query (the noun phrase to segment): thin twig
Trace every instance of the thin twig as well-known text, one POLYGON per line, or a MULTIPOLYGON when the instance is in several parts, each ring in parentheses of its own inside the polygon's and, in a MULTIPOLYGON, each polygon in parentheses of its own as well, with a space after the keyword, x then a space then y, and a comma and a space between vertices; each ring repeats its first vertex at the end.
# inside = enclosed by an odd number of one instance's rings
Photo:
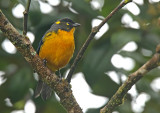
POLYGON ((23 35, 26 35, 27 31, 27 27, 28 15, 30 4, 31 0, 28 0, 27 3, 25 11, 23 12, 24 16, 23 29, 23 35))
POLYGON ((75 70, 78 63, 82 57, 84 53, 91 41, 99 30, 111 17, 125 5, 130 2, 132 1, 130 0, 128 1, 124 1, 119 4, 105 19, 97 26, 93 28, 90 34, 85 42, 79 51, 72 65, 68 75, 67 76, 67 81, 70 83, 72 76, 75 70))
POLYGON ((129 75, 128 79, 121 85, 117 91, 112 97, 105 107, 102 108, 100 112, 101 113, 112 113, 112 112, 115 108, 116 107, 124 102, 125 99, 124 98, 128 91, 129 90, 130 90, 132 86, 142 78, 145 74, 158 66, 159 66, 160 60, 160 45, 158 45, 156 49, 156 51, 157 53, 148 61, 141 67, 135 72, 129 75))

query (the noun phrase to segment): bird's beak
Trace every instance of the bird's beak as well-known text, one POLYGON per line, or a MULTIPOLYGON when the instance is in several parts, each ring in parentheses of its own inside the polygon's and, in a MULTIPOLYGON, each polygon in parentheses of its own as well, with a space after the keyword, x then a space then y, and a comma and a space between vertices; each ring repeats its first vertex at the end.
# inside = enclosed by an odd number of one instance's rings
POLYGON ((81 25, 79 23, 75 23, 74 22, 73 27, 77 27, 81 25))

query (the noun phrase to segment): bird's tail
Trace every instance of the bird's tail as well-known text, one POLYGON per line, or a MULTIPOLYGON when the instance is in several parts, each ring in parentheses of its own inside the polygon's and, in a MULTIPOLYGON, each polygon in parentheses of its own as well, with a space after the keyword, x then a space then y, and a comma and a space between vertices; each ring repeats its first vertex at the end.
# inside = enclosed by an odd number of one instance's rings
POLYGON ((34 96, 36 98, 40 96, 40 94, 43 100, 47 100, 52 94, 52 88, 41 80, 39 80, 35 91, 34 96))

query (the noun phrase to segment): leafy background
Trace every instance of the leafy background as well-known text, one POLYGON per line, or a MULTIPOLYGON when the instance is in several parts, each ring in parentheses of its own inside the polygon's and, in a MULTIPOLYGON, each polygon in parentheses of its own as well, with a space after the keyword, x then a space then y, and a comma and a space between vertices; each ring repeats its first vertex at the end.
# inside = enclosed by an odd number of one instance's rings
MULTIPOLYGON (((125 9, 120 10, 116 15, 114 15, 108 23, 109 29, 103 36, 98 39, 94 39, 91 43, 82 59, 79 64, 76 70, 76 73, 81 72, 84 74, 86 82, 88 83, 92 90, 93 94, 106 97, 111 98, 120 85, 123 81, 120 79, 123 74, 128 75, 136 70, 141 66, 155 53, 155 49, 160 40, 160 2, 153 3, 149 2, 148 0, 144 0, 144 4, 142 5, 137 4, 140 10, 140 15, 135 15, 125 9), (111 61, 111 59, 116 53, 124 57, 128 57, 133 59, 135 64, 133 69, 127 70, 120 68, 115 67, 111 61), (126 13, 132 17, 134 21, 138 21, 140 28, 136 29, 129 27, 125 27, 128 25, 121 22, 122 16, 126 13), (121 50, 127 43, 133 41, 137 44, 137 49, 133 51, 127 51, 121 50), (119 84, 113 81, 106 73, 110 71, 115 71, 119 78, 120 82, 119 84), (150 54, 146 54, 149 52, 150 54)), ((10 113, 11 111, 24 109, 25 104, 30 98, 36 106, 36 113, 64 113, 66 112, 54 96, 51 99, 44 102, 41 98, 33 99, 33 90, 35 89, 36 83, 33 72, 32 68, 27 63, 18 51, 14 55, 7 52, 0 46, 0 71, 3 71, 4 73, 1 77, 5 82, 0 85, 0 113, 10 113), (6 103, 6 98, 10 99, 12 106, 6 103)), ((105 17, 119 4, 120 0, 98 0, 96 1, 102 4, 100 8, 94 8, 90 3, 97 0, 72 0, 61 1, 58 5, 54 6, 47 2, 54 10, 49 13, 45 14, 41 12, 39 2, 35 0, 32 0, 30 9, 29 13, 28 26, 28 31, 32 32, 36 36, 33 46, 36 49, 41 38, 45 32, 51 25, 55 21, 60 18, 66 17, 66 16, 71 18, 76 22, 80 23, 81 25, 75 33, 75 37, 76 48, 75 53, 69 65, 62 69, 62 73, 65 73, 72 63, 78 51, 86 39, 90 32, 92 27, 91 23, 93 19, 101 19, 105 17), (74 10, 79 14, 74 13, 73 10, 74 10)), ((159 113, 160 109, 160 94, 159 90, 154 90, 151 86, 152 82, 159 77, 159 69, 157 68, 150 72, 136 84, 136 89, 138 93, 137 97, 133 97, 132 94, 127 94, 125 103, 114 110, 120 113, 134 113, 132 104, 139 95, 140 94, 147 94, 150 98, 145 104, 140 112, 147 113, 159 113)), ((20 2, 25 8, 26 4, 26 0, 0 0, 0 8, 9 20, 21 34, 23 30, 23 18, 17 18, 13 16, 12 9, 16 7, 20 2)), ((98 113, 100 108, 90 108, 86 113, 98 113)), ((6 37, 0 32, 0 44, 1 46, 6 37)), ((43 2, 45 0, 40 0, 43 2)))

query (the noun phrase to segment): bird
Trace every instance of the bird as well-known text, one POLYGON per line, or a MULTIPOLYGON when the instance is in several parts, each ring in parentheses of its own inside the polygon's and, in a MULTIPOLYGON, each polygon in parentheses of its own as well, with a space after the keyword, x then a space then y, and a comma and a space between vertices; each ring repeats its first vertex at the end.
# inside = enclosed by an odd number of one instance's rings
MULTIPOLYGON (((40 41, 37 49, 37 53, 44 63, 51 71, 55 73, 57 71, 66 66, 69 62, 73 55, 75 47, 74 32, 76 27, 80 26, 80 24, 75 22, 69 18, 64 18, 56 21, 44 35, 40 41)), ((50 86, 43 82, 41 78, 40 77, 34 93, 35 98, 39 97, 41 94, 41 96, 43 100, 47 100, 52 94, 52 89, 50 86)))

